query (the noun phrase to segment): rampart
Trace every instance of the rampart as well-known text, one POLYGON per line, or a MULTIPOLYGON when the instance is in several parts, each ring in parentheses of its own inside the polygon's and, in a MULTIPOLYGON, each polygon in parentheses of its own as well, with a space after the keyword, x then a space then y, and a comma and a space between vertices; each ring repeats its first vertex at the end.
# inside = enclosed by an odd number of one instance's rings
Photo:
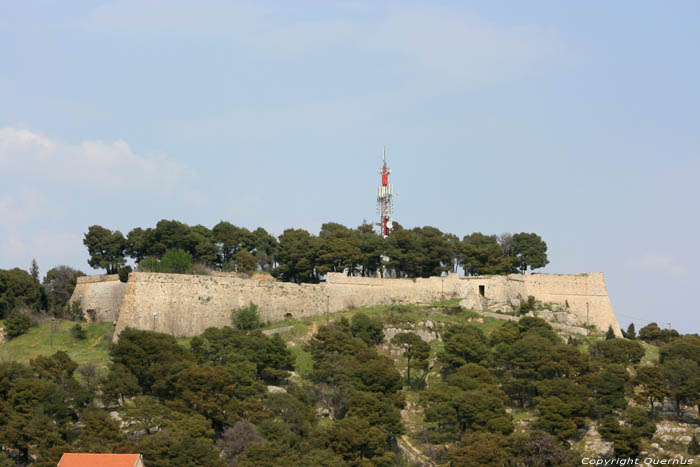
POLYGON ((76 301, 80 303, 82 307, 86 317, 90 321, 117 321, 124 297, 128 288, 128 284, 122 283, 119 279, 118 275, 91 276, 78 277, 76 286, 70 300, 71 303, 76 301))
POLYGON ((328 273, 326 282, 319 284, 298 284, 224 274, 204 275, 190 275, 132 272, 126 284, 119 282, 117 276, 98 276, 79 279, 71 301, 80 300, 88 320, 117 322, 115 336, 126 327, 164 332, 181 337, 198 335, 207 328, 231 325, 231 311, 243 307, 252 302, 258 305, 262 321, 278 321, 288 317, 316 316, 355 307, 397 303, 429 303, 445 298, 465 298, 470 308, 485 308, 490 303, 516 304, 532 295, 539 301, 559 304, 572 313, 580 324, 585 324, 588 311, 588 322, 605 331, 610 324, 619 336, 620 332, 608 295, 602 273, 571 275, 524 275, 461 277, 455 274, 442 277, 410 279, 390 279, 347 276, 340 273, 328 273))

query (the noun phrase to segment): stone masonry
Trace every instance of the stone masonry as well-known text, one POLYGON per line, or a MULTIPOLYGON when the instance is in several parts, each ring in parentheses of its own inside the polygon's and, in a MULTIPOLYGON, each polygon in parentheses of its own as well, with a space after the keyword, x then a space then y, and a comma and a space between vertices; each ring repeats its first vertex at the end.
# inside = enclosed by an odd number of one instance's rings
POLYGON ((407 303, 429 303, 445 298, 461 298, 469 308, 482 309, 485 303, 516 303, 532 295, 539 301, 557 304, 568 311, 578 320, 577 324, 585 324, 587 309, 589 322, 604 331, 611 325, 617 335, 621 333, 608 296, 603 274, 555 275, 546 274, 462 277, 452 273, 448 276, 412 279, 389 279, 346 276, 340 273, 328 273, 326 282, 319 284, 294 284, 255 277, 248 279, 235 274, 190 275, 132 272, 127 283, 120 283, 116 275, 80 277, 70 302, 80 301, 88 321, 116 321, 116 335, 127 327, 168 333, 180 337, 196 336, 207 328, 231 325, 231 312, 252 303, 258 305, 262 321, 278 321, 288 317, 316 316, 355 307, 407 303))

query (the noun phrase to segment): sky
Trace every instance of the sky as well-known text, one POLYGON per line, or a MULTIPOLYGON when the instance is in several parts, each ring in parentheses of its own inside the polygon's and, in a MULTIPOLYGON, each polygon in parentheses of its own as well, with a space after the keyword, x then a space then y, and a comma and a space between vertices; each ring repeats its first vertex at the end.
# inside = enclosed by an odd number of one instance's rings
POLYGON ((652 321, 686 332, 700 332, 699 288, 692 272, 700 260, 700 118, 699 1, 574 2, 262 1, 0 1, 0 268, 28 268, 35 257, 42 272, 63 263, 92 274, 81 238, 93 223, 125 233, 137 226, 148 227, 165 218, 212 227, 222 219, 251 229, 261 226, 276 235, 293 226, 317 233, 322 223, 332 221, 351 226, 375 219, 381 148, 385 147, 397 198, 394 219, 406 227, 431 225, 460 236, 472 233, 537 232, 547 242, 550 264, 541 272, 558 273, 604 272, 610 297, 622 327, 633 321, 638 328, 652 321))

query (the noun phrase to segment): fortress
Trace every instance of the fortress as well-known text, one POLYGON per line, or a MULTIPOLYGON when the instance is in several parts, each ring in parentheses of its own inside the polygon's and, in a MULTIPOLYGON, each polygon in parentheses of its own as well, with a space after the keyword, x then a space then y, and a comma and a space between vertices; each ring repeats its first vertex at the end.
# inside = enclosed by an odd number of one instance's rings
POLYGON ((292 317, 316 316, 362 306, 389 305, 395 303, 429 303, 445 298, 461 298, 463 306, 476 310, 514 311, 530 296, 541 302, 553 305, 555 310, 567 313, 570 324, 582 325, 588 323, 605 332, 610 325, 618 337, 621 332, 608 296, 603 273, 568 275, 540 274, 459 277, 456 273, 440 277, 409 279, 396 279, 347 276, 341 273, 328 273, 326 282, 318 284, 299 284, 277 281, 266 275, 244 278, 237 274, 219 273, 196 275, 132 272, 125 284, 116 275, 80 277, 70 301, 80 303, 88 321, 112 321, 116 323, 115 338, 126 327, 163 332, 182 337, 199 336, 206 328, 232 325, 231 311, 252 303, 258 304, 261 320, 273 322, 292 317))

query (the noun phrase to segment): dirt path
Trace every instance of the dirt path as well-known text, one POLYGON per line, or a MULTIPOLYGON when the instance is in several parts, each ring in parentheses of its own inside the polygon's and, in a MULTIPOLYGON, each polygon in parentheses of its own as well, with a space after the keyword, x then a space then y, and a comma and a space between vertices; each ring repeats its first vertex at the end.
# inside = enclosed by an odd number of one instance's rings
POLYGON ((416 462, 420 464, 426 466, 434 466, 436 465, 431 459, 426 456, 417 448, 410 442, 407 435, 402 435, 398 441, 399 447, 405 452, 412 462, 416 462))
POLYGON ((304 342, 309 340, 315 335, 318 330, 318 325, 316 321, 313 321, 311 327, 311 328, 303 338, 304 342))

